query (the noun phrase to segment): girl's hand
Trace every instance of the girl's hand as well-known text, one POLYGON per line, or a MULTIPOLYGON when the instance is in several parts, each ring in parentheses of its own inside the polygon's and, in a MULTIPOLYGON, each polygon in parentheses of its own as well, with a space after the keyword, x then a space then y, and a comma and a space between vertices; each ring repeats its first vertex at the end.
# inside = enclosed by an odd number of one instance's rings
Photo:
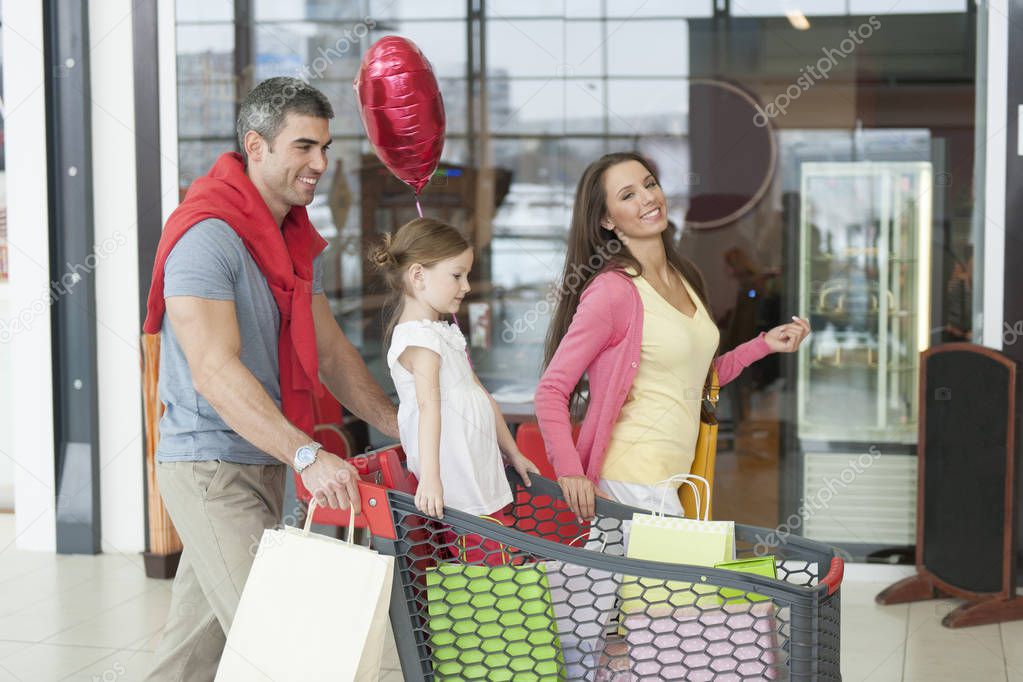
POLYGON ((510 462, 515 470, 521 477, 524 483, 527 487, 531 487, 531 481, 529 477, 529 473, 540 474, 538 467, 531 461, 519 452, 516 452, 510 458, 510 462))
POLYGON ((775 327, 765 334, 765 341, 772 352, 779 353, 787 353, 796 352, 803 340, 810 334, 810 325, 806 320, 793 316, 793 322, 775 327))
POLYGON ((443 486, 439 476, 428 476, 419 482, 416 492, 415 499, 415 503, 418 510, 425 514, 441 519, 443 518, 443 486))

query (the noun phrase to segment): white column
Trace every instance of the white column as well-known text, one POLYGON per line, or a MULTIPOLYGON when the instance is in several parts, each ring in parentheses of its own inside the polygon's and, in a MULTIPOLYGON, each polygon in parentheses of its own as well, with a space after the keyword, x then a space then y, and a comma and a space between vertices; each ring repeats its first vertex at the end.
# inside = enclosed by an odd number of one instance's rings
MULTIPOLYGON (((10 377, 11 367, 10 344, 0 339, 0 510, 13 510, 13 496, 15 467, 12 454, 11 441, 11 417, 14 392, 10 377)), ((9 287, 8 282, 0 282, 0 330, 10 326, 9 287)), ((0 172, 0 205, 6 206, 6 187, 5 172, 0 172)))
POLYGON ((144 550, 144 442, 141 402, 139 287, 137 232, 136 174, 148 170, 135 168, 134 83, 131 0, 106 0, 89 4, 89 18, 94 219, 95 254, 99 255, 95 272, 101 514, 102 547, 105 552, 138 552, 144 550))
POLYGON ((159 79, 161 168, 162 216, 164 224, 170 214, 179 204, 178 136, 176 64, 177 66, 175 0, 158 0, 159 79))
POLYGON ((11 360, 10 388, 13 392, 9 457, 14 461, 16 544, 19 548, 55 551, 54 441, 51 364, 49 243, 47 200, 47 151, 42 2, 3 2, 3 60, 6 167, 17 171, 7 173, 9 263, 10 271, 8 326, 0 326, 0 343, 7 343, 11 360))
POLYGON ((1004 263, 1006 192, 1006 152, 1008 45, 1008 0, 990 0, 979 5, 978 12, 985 12, 987 16, 986 133, 986 165, 984 183, 983 211, 979 215, 983 217, 984 253, 975 255, 975 264, 982 269, 983 307, 982 339, 976 341, 995 350, 1003 347, 1004 263))

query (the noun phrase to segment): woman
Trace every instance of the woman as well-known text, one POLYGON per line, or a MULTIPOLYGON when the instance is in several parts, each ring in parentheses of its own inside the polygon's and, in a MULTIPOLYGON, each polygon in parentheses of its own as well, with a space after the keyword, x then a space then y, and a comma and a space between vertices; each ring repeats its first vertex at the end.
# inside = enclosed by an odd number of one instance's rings
MULTIPOLYGON (((535 407, 548 454, 569 507, 582 519, 593 518, 595 495, 648 509, 658 508, 665 488, 656 485, 673 475, 690 472, 698 433, 701 400, 713 360, 720 386, 730 382, 747 366, 773 352, 794 352, 809 332, 808 322, 798 319, 775 328, 715 359, 720 335, 711 315, 702 278, 695 266, 676 252, 667 233, 667 203, 650 164, 639 153, 606 154, 587 168, 577 187, 560 301, 556 307, 547 338, 544 373, 536 390, 535 407), (588 404, 577 442, 573 443, 570 410, 579 397, 583 373, 588 376, 588 404)), ((676 495, 668 494, 666 512, 682 512, 676 495)))

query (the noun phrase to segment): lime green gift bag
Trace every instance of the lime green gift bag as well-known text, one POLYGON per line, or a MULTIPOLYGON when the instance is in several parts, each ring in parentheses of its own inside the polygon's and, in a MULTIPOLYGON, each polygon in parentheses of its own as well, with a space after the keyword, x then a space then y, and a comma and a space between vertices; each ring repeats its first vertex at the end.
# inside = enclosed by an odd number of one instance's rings
POLYGON ((545 570, 536 564, 493 566, 452 563, 439 565, 427 571, 428 626, 433 657, 434 681, 465 680, 549 682, 564 680, 563 657, 556 629, 551 595, 545 570))
MULTIPOLYGON (((772 554, 768 556, 747 558, 715 564, 714 568, 725 569, 777 579, 776 559, 772 554)), ((770 601, 769 597, 751 592, 746 592, 740 589, 721 587, 719 601, 731 604, 770 601)))
MULTIPOLYGON (((667 516, 662 513, 646 514, 633 514, 626 552, 628 558, 678 564, 686 564, 712 567, 719 563, 733 560, 735 556, 734 541, 734 521, 706 521, 706 511, 703 519, 689 519, 667 516)), ((623 579, 619 594, 622 600, 621 611, 626 615, 653 610, 667 609, 694 604, 700 605, 720 603, 716 586, 627 576, 623 579)), ((679 480, 696 490, 697 514, 700 508, 700 497, 694 481, 703 481, 707 493, 705 510, 710 508, 710 488, 705 479, 694 475, 680 475, 660 483, 665 484, 679 480)))

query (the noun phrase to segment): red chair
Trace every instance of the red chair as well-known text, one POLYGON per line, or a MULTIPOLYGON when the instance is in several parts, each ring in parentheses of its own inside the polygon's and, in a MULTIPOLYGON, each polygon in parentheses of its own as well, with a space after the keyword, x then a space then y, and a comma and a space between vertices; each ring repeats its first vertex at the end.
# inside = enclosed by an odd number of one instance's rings
MULTIPOLYGON (((523 512, 515 514, 518 519, 516 525, 519 529, 546 539, 564 544, 569 544, 579 537, 589 533, 589 522, 579 523, 574 515, 563 501, 550 499, 546 496, 534 497, 523 491, 518 494, 514 506, 523 512)), ((558 479, 547 456, 545 447, 538 424, 532 422, 520 424, 516 433, 516 444, 519 449, 540 471, 542 476, 554 480, 558 479)), ((580 425, 573 426, 573 442, 578 439, 580 425)))
MULTIPOLYGON (((516 433, 516 444, 519 449, 531 462, 537 466, 543 476, 552 480, 557 480, 556 474, 546 454, 545 445, 538 424, 534 422, 520 424, 516 433)), ((579 425, 573 427, 573 442, 578 438, 579 425)))

